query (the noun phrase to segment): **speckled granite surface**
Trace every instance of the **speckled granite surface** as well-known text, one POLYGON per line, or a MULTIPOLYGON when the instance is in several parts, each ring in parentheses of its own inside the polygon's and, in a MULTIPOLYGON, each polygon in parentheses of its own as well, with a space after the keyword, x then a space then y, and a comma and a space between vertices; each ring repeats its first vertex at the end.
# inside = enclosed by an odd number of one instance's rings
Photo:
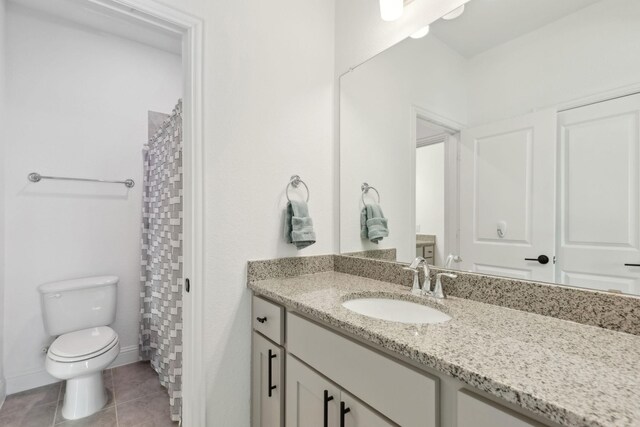
MULTIPOLYGON (((590 325, 597 326, 617 331, 640 335, 640 297, 569 287, 537 282, 531 282, 458 271, 451 271, 459 276, 453 280, 443 278, 443 284, 446 294, 482 302, 590 325)), ((386 261, 336 255, 334 262, 335 271, 407 286, 412 284, 412 273, 403 269, 403 264, 386 261)), ((432 283, 435 282, 435 273, 449 270, 432 268, 432 283)))
MULTIPOLYGON (((454 377, 471 386, 513 403, 563 425, 572 426, 640 426, 640 337, 460 298, 447 298, 440 307, 454 318, 447 323, 434 325, 416 325, 395 323, 369 318, 352 312, 342 307, 341 302, 354 296, 372 295, 415 300, 406 287, 336 272, 325 272, 305 276, 263 280, 249 283, 249 287, 257 293, 327 324, 347 331, 364 340, 454 377)), ((427 304, 436 304, 429 299, 417 297, 427 304)))
POLYGON ((336 255, 334 258, 334 270, 337 272, 345 273, 387 282, 404 285, 411 285, 413 276, 413 273, 404 269, 405 265, 396 262, 348 256, 336 255))
POLYGON ((397 261, 397 252, 395 248, 389 249, 378 249, 356 252, 344 253, 341 255, 348 256, 366 258, 373 259, 377 259, 389 261, 397 261))
MULTIPOLYGON (((524 281, 457 271, 450 271, 458 276, 454 281, 443 277, 443 287, 448 295, 529 312, 632 334, 640 335, 640 297, 544 283, 524 281)), ((432 281, 435 273, 449 270, 432 268, 432 281)))
POLYGON ((416 234, 416 245, 418 246, 431 245, 435 245, 436 241, 436 236, 434 235, 418 234, 416 234))
POLYGON ((249 282, 271 278, 278 278, 296 276, 334 270, 334 255, 321 255, 319 256, 297 257, 281 258, 266 260, 249 261, 247 267, 247 281, 249 282))

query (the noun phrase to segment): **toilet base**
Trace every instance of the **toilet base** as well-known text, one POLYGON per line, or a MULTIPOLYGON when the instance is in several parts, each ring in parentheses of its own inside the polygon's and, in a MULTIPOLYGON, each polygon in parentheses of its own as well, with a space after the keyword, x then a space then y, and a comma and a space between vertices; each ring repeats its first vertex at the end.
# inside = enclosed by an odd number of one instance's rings
POLYGON ((100 371, 88 375, 72 378, 67 380, 62 411, 62 416, 68 420, 73 420, 89 416, 101 410, 107 404, 107 395, 103 380, 103 373, 100 371))

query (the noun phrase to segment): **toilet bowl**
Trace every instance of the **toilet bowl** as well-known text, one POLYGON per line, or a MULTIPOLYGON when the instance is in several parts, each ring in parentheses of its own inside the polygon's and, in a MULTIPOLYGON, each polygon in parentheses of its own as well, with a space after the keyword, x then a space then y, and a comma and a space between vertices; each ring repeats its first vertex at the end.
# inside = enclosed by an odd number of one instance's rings
POLYGON ((116 332, 108 326, 115 320, 116 300, 116 286, 119 279, 115 276, 98 276, 44 284, 39 287, 42 296, 43 316, 46 329, 50 334, 57 337, 48 349, 45 365, 46 370, 52 377, 67 381, 61 415, 66 419, 73 420, 92 415, 104 407, 108 398, 103 381, 102 371, 116 359, 120 350, 119 338, 116 332))
POLYGON ((62 416, 66 419, 71 420, 85 417, 98 411, 104 407, 108 398, 103 381, 102 371, 113 362, 119 353, 120 347, 117 334, 111 328, 104 326, 102 327, 92 328, 65 334, 57 338, 49 348, 45 365, 48 373, 52 376, 66 381, 66 386, 62 411, 62 416))

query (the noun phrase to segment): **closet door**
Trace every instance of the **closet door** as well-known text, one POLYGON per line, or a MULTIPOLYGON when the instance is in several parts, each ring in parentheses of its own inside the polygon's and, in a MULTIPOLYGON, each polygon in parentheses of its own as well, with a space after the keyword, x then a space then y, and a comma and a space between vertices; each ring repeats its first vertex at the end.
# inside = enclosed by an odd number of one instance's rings
POLYGON ((559 226, 558 281, 565 284, 640 294, 640 211, 639 207, 640 191, 639 175, 640 161, 640 95, 632 95, 559 113, 560 158, 559 165, 559 226), (639 264, 632 267, 624 264, 639 264))
POLYGON ((466 129, 461 132, 460 157, 460 254, 462 258, 461 269, 522 279, 553 281, 554 276, 555 218, 556 112, 552 110, 546 110, 494 123, 466 129), (549 259, 549 263, 541 263, 536 260, 542 254, 549 259))
POLYGON ((339 427, 340 390, 320 375, 293 357, 288 357, 287 364, 287 374, 286 423, 287 427, 339 427))

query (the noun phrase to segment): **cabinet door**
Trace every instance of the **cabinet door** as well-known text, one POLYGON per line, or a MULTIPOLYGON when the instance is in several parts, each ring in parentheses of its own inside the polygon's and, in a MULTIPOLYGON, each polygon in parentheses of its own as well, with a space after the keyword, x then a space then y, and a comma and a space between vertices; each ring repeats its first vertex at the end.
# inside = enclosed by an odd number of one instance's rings
POLYGON ((340 412, 340 422, 339 427, 387 427, 397 425, 388 421, 380 415, 370 409, 365 405, 346 392, 342 391, 341 393, 340 412))
POLYGON ((283 425, 284 365, 284 353, 282 349, 257 333, 253 331, 252 370, 252 427, 275 427, 283 425))
POLYGON ((457 427, 494 427, 498 426, 521 427, 543 427, 543 425, 533 420, 531 420, 506 408, 500 407, 494 403, 463 390, 457 392, 457 427))
POLYGON ((340 390, 314 371, 289 355, 287 363, 286 423, 287 427, 338 427, 339 416, 340 390))

